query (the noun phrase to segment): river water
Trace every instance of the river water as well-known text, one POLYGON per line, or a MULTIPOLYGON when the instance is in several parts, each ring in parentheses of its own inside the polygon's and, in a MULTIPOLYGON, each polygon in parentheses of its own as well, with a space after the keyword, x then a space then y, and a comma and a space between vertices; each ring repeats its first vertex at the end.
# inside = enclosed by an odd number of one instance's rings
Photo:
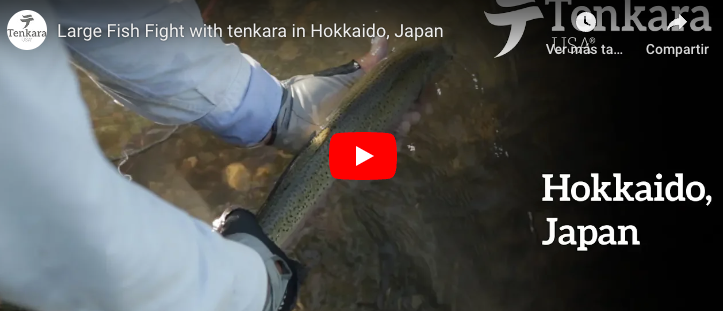
MULTIPOLYGON (((497 12, 495 1, 448 0, 444 1, 318 0, 216 1, 207 21, 222 26, 299 26, 345 24, 355 26, 375 24, 396 33, 401 25, 444 27, 444 35, 455 39, 458 54, 436 86, 438 90, 433 112, 412 128, 400 153, 397 174, 392 180, 351 184, 340 181, 302 232, 303 236, 291 254, 310 268, 297 309, 306 310, 566 310, 582 297, 594 305, 600 300, 576 280, 584 269, 569 269, 578 263, 567 254, 575 250, 540 246, 540 240, 547 236, 545 218, 549 213, 530 192, 542 193, 539 172, 556 165, 555 151, 574 142, 578 134, 563 131, 576 120, 564 111, 567 95, 555 91, 562 82, 574 87, 580 82, 554 75, 566 64, 543 61, 530 53, 494 58, 506 40, 508 28, 497 28, 486 23, 484 11, 497 12)), ((225 204, 238 204, 256 211, 292 156, 267 147, 246 151, 225 143, 206 132, 192 127, 183 127, 164 142, 121 163, 120 171, 170 202, 208 223, 220 214, 225 204)), ((269 72, 281 79, 343 64, 369 50, 368 38, 310 38, 301 38, 225 38, 259 61, 269 72)), ((156 125, 116 105, 86 77, 80 74, 83 95, 92 115, 96 137, 109 158, 121 157, 123 151, 146 146, 166 134, 170 128, 156 125)), ((391 37, 392 49, 411 40, 391 37)), ((568 217, 584 217, 568 210, 568 217)), ((535 38, 534 28, 526 36, 535 38)))

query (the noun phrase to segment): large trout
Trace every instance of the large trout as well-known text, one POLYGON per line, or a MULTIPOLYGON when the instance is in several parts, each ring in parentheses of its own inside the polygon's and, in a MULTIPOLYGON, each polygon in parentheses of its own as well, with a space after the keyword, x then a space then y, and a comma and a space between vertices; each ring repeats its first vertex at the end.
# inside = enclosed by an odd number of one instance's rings
POLYGON ((450 51, 441 40, 415 42, 391 54, 381 61, 352 86, 348 93, 342 98, 339 107, 332 115, 326 128, 319 131, 293 160, 282 174, 257 214, 258 221, 265 233, 282 249, 286 248, 292 234, 301 227, 305 217, 318 202, 326 190, 330 188, 334 180, 330 173, 329 164, 329 140, 334 133, 355 132, 389 132, 419 96, 424 87, 452 56, 450 51))

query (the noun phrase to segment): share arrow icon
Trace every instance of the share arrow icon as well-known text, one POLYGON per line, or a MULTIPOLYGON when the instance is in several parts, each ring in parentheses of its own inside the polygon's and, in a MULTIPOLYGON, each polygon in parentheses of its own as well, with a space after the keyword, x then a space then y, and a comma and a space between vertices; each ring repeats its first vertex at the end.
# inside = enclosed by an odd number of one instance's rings
POLYGON ((683 15, 679 15, 678 18, 677 18, 670 22, 668 26, 667 25, 667 30, 671 30, 669 29, 674 26, 678 26, 678 30, 682 30, 682 27, 688 22, 681 16, 683 15))

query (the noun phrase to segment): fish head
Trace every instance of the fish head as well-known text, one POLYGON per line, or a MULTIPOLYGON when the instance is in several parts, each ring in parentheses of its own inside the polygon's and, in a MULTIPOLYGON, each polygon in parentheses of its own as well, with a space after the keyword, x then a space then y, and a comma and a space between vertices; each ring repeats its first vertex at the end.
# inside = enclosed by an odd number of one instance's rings
POLYGON ((455 53, 455 49, 452 42, 439 39, 429 39, 431 40, 420 41, 410 46, 408 50, 412 55, 407 59, 412 63, 410 67, 416 74, 421 75, 422 80, 428 82, 432 81, 442 70, 448 62, 452 60, 455 53))
POLYGON ((429 58, 429 62, 427 70, 427 81, 431 80, 435 75, 439 74, 441 70, 445 67, 445 65, 453 59, 455 54, 455 46, 453 42, 445 41, 440 41, 430 47, 428 58, 429 58))

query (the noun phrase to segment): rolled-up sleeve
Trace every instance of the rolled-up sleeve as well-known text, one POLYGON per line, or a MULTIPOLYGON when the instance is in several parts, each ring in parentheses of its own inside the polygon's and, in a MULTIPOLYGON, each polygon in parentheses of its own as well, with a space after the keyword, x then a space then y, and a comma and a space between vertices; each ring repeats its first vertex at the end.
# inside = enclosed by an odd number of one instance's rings
POLYGON ((198 5, 192 0, 97 1, 53 0, 52 4, 57 12, 66 44, 74 63, 90 74, 99 85, 119 103, 155 122, 175 125, 193 122, 237 144, 251 144, 262 140, 275 121, 279 110, 282 94, 280 83, 249 56, 240 52, 237 45, 224 43, 220 36, 229 34, 227 28, 209 29, 204 25, 198 5), (67 36, 78 27, 99 27, 102 31, 99 37, 88 39, 67 36), (132 37, 124 38, 121 29, 129 29, 132 37), (205 29, 204 36, 192 35, 193 31, 205 29))

